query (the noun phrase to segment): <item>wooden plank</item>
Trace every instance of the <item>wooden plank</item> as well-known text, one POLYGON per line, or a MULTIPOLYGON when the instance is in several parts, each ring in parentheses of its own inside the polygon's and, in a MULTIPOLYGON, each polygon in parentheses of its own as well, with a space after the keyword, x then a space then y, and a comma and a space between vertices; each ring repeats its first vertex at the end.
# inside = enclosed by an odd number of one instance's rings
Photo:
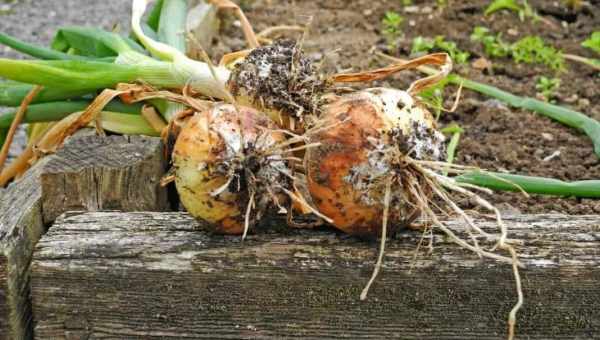
POLYGON ((46 224, 54 221, 61 213, 71 210, 97 211, 102 210, 143 211, 159 211, 166 210, 168 205, 166 190, 160 186, 159 182, 165 171, 166 165, 161 141, 157 138, 138 136, 98 136, 94 134, 70 139, 64 148, 60 149, 45 166, 41 178, 43 195, 42 200, 43 217, 46 224))
MULTIPOLYGON (((7 300, 9 298, 6 294, 8 291, 8 287, 5 285, 8 283, 6 270, 0 270, 0 338, 5 339, 9 339, 9 328, 8 317, 9 313, 7 300)), ((0 257, 0 268, 6 268, 7 266, 6 260, 4 257, 0 257)))
POLYGON ((64 147, 57 154, 46 157, 39 162, 20 180, 10 185, 0 196, 0 339, 30 339, 32 333, 29 291, 29 266, 34 246, 53 219, 67 209, 94 210, 102 209, 147 210, 163 210, 167 208, 166 193, 158 184, 164 169, 160 139, 145 137, 101 137, 82 132, 68 140, 64 147))
MULTIPOLYGON (((373 287, 367 301, 359 302, 359 294, 371 273, 377 245, 327 231, 262 230, 242 243, 239 238, 210 235, 200 230, 201 226, 184 213, 86 213, 67 215, 60 219, 38 244, 32 264, 32 298, 36 336, 45 339, 86 339, 90 338, 147 339, 277 339, 286 337, 369 339, 499 339, 506 335, 506 316, 517 299, 510 265, 479 258, 451 243, 441 235, 435 235, 435 250, 429 255, 422 253, 412 260, 420 233, 405 232, 389 242, 383 271, 373 287)), ((519 247, 522 262, 528 267, 522 273, 526 304, 519 314, 517 331, 520 339, 600 339, 600 218, 596 216, 539 215, 506 217, 511 237, 522 241, 519 247)), ((489 221, 478 221, 483 229, 491 231, 495 225, 489 221)), ((454 229, 461 229, 461 222, 450 223, 454 229)))
POLYGON ((32 329, 30 325, 31 315, 28 297, 29 264, 35 243, 38 241, 45 229, 41 216, 41 189, 39 178, 43 167, 48 160, 43 160, 34 167, 17 183, 10 184, 0 199, 0 339, 30 339, 32 329))

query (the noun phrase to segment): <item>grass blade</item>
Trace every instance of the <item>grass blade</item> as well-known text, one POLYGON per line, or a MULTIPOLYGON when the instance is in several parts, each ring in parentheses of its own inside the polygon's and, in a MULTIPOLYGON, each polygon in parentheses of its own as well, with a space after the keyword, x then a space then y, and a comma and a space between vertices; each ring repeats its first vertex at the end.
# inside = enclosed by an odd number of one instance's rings
POLYGON ((567 182, 555 179, 531 176, 525 176, 501 173, 480 171, 474 171, 466 174, 455 177, 456 182, 471 184, 495 190, 508 191, 520 191, 519 187, 528 193, 536 194, 560 196, 569 196, 583 198, 600 198, 600 180, 587 180, 571 182, 567 182))

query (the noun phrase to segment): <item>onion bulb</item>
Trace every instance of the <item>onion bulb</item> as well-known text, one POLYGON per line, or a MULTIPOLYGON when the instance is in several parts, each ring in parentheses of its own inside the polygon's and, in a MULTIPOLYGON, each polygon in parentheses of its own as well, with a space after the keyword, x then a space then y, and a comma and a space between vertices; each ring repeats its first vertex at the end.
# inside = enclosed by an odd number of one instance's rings
POLYGON ((314 203, 320 212, 333 220, 333 225, 346 233, 361 236, 377 236, 381 233, 386 185, 391 177, 393 183, 389 209, 389 221, 391 226, 397 226, 418 215, 417 203, 408 190, 403 190, 403 176, 412 169, 405 162, 406 157, 422 160, 441 160, 444 156, 444 137, 436 128, 433 116, 406 91, 383 88, 373 88, 337 97, 323 107, 320 119, 324 120, 324 125, 329 127, 311 136, 311 141, 319 141, 322 145, 307 150, 306 159, 308 186, 314 203))
POLYGON ((321 78, 310 59, 305 56, 295 40, 279 40, 270 45, 256 48, 235 65, 228 81, 227 86, 239 104, 255 107, 264 112, 274 121, 283 126, 289 127, 289 119, 294 118, 302 122, 304 114, 309 114, 317 111, 319 98, 325 88, 325 83, 321 78))
POLYGON ((173 159, 176 187, 182 203, 190 214, 206 222, 212 232, 228 234, 242 234, 248 227, 255 223, 268 208, 274 204, 280 205, 285 197, 282 192, 289 184, 287 163, 277 150, 278 143, 285 140, 284 135, 275 129, 275 124, 262 113, 247 107, 236 107, 229 104, 219 103, 207 110, 196 114, 190 118, 179 134, 173 150, 173 159))

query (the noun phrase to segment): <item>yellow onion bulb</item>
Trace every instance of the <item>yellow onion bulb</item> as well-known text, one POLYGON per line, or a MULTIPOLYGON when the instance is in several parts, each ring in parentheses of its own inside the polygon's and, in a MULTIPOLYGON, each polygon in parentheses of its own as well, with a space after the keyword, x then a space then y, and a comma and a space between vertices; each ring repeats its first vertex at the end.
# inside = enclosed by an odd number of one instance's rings
POLYGON ((204 112, 196 113, 181 130, 173 149, 173 163, 175 170, 175 183, 182 203, 188 212, 195 217, 204 221, 211 231, 227 234, 242 234, 248 221, 247 212, 252 211, 251 224, 255 223, 274 201, 283 199, 279 188, 287 185, 288 180, 284 173, 289 171, 286 163, 279 154, 269 151, 278 143, 286 139, 284 135, 276 130, 275 124, 263 114, 251 108, 241 107, 221 103, 204 112), (248 209, 249 203, 254 203, 252 208, 248 209))
POLYGON ((313 201, 319 211, 333 220, 333 225, 346 233, 362 236, 378 236, 381 232, 385 193, 387 181, 393 178, 388 220, 392 229, 418 214, 418 210, 402 182, 403 156, 409 156, 415 159, 442 160, 444 156, 444 137, 436 128, 433 116, 406 91, 383 88, 372 88, 336 98, 323 107, 321 118, 324 128, 311 136, 311 142, 320 142, 320 146, 307 149, 306 158, 308 187, 313 201))

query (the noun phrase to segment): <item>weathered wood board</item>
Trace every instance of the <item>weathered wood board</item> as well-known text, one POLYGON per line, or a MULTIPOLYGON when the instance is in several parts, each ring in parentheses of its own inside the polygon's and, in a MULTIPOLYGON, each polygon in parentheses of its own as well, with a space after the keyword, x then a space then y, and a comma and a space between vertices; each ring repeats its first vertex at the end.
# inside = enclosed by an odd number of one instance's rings
POLYGON ((111 209, 134 210, 163 210, 167 208, 166 190, 158 185, 164 170, 165 163, 162 152, 162 146, 159 138, 140 137, 95 136, 82 132, 68 140, 58 153, 42 159, 21 179, 2 191, 0 198, 0 339, 31 339, 31 319, 29 295, 29 266, 34 245, 55 217, 67 210, 88 210, 111 209))
MULTIPOLYGON (((383 271, 373 287, 367 301, 359 301, 360 292, 370 276, 376 255, 377 243, 361 241, 326 230, 299 231, 262 230, 241 243, 239 238, 206 234, 197 222, 184 213, 69 213, 56 223, 37 245, 32 263, 31 291, 36 337, 42 339, 225 339, 336 338, 359 339, 500 339, 506 336, 506 316, 517 299, 510 265, 482 259, 460 248, 440 235, 435 235, 433 254, 421 253, 412 260, 421 234, 408 230, 389 242, 383 271)), ((517 339, 600 339, 600 218, 596 216, 539 215, 506 217, 511 238, 520 240, 521 261, 528 267, 521 271, 526 303, 518 316, 517 339)), ((484 230, 492 231, 493 221, 478 221, 484 230)), ((450 222, 454 229, 461 229, 461 222, 450 222)))
POLYGON ((31 316, 28 298, 29 293, 28 286, 29 263, 34 246, 45 230, 41 215, 41 189, 39 178, 43 167, 47 160, 42 160, 23 177, 18 183, 14 183, 4 190, 0 200, 0 339, 30 339, 31 331, 30 322, 31 316))
POLYGON ((72 139, 52 157, 44 167, 41 177, 42 189, 42 206, 44 222, 49 224, 65 211, 72 210, 97 211, 102 210, 143 211, 166 210, 168 205, 166 191, 158 184, 165 171, 166 165, 163 155, 161 139, 138 136, 108 136, 88 135, 72 139))

